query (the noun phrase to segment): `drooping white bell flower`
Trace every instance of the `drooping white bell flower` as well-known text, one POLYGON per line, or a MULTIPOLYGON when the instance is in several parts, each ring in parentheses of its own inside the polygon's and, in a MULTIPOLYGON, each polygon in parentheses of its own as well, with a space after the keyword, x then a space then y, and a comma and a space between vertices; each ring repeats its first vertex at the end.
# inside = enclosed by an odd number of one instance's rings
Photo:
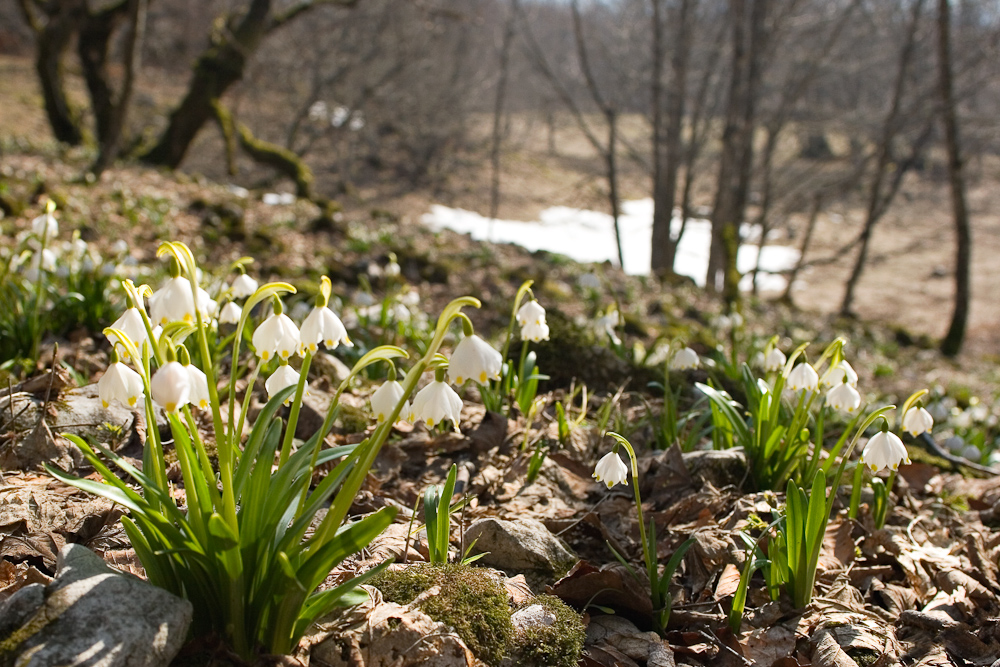
POLYGON ((831 389, 827 394, 826 398, 827 404, 836 409, 852 413, 860 406, 861 400, 860 394, 853 386, 846 382, 842 382, 831 389))
MULTIPOLYGON (((141 351, 143 345, 148 339, 147 331, 140 311, 134 307, 130 307, 112 324, 110 328, 118 330, 127 336, 137 349, 141 351)), ((112 334, 107 337, 114 346, 123 360, 130 361, 130 356, 125 346, 120 345, 120 341, 116 335, 112 334)))
POLYGON ((204 410, 210 408, 210 396, 207 378, 206 374, 193 364, 189 364, 184 367, 188 373, 190 389, 188 400, 192 405, 204 410))
POLYGON ((328 307, 318 306, 313 308, 303 322, 300 333, 302 351, 308 350, 315 353, 321 343, 328 349, 334 349, 342 343, 348 346, 353 346, 346 329, 339 317, 328 307))
POLYGON ((168 412, 174 412, 187 404, 191 391, 190 376, 185 367, 176 361, 171 361, 158 369, 150 381, 150 389, 153 400, 168 412))
POLYGON ((779 348, 772 348, 765 357, 763 365, 765 372, 776 372, 782 370, 787 360, 786 356, 779 348))
POLYGON ((448 371, 448 379, 454 384, 459 385, 470 379, 484 385, 490 380, 499 380, 503 364, 502 355, 477 335, 473 334, 465 337, 458 343, 449 362, 448 371))
POLYGON ((521 306, 516 315, 517 321, 522 328, 530 324, 540 325, 546 323, 546 314, 545 309, 534 299, 521 306))
POLYGON ((246 274, 240 274, 233 282, 231 286, 231 294, 233 298, 239 299, 251 296, 258 289, 259 285, 258 281, 246 274))
POLYGON ((31 223, 32 229, 32 233, 39 238, 45 237, 47 241, 51 240, 58 236, 59 230, 58 222, 50 212, 44 214, 35 218, 31 223))
POLYGON ((841 361, 828 369, 824 374, 822 381, 823 386, 832 387, 845 382, 855 387, 857 386, 858 376, 850 363, 845 360, 841 361))
MULTIPOLYGON (((402 384, 395 380, 389 380, 384 383, 373 392, 370 399, 372 411, 378 423, 384 422, 390 416, 404 394, 404 390, 402 384)), ((400 417, 408 420, 409 414, 409 404, 407 403, 400 412, 400 417)))
POLYGON ((149 308, 151 323, 162 325, 176 321, 182 321, 190 324, 195 321, 195 307, 190 284, 187 278, 177 276, 170 279, 158 290, 149 297, 149 308))
POLYGON ((902 422, 902 430, 915 437, 925 432, 929 432, 933 428, 934 420, 932 416, 927 410, 922 407, 915 407, 908 410, 904 416, 902 422))
POLYGON ((787 387, 793 391, 815 391, 818 386, 818 375, 815 369, 809 363, 803 363, 796 366, 788 375, 786 381, 787 387))
POLYGON ((605 483, 609 489, 620 483, 627 485, 627 480, 628 468, 616 452, 611 452, 603 457, 596 466, 593 476, 597 481, 605 483))
MULTIPOLYGON (((265 385, 269 400, 284 388, 298 384, 301 374, 286 364, 281 364, 270 377, 266 380, 265 385)), ((289 405, 294 397, 294 393, 284 400, 284 405, 289 405)), ((303 390, 303 395, 309 395, 307 382, 303 390)))
POLYGON ((521 338, 524 340, 529 340, 534 342, 538 342, 549 339, 549 327, 544 321, 540 323, 534 322, 529 322, 523 325, 521 329, 521 338))
POLYGON ((116 403, 124 407, 133 408, 140 404, 144 396, 144 387, 141 375, 120 361, 110 364, 107 370, 98 382, 98 391, 100 399, 104 408, 116 403))
POLYGON ((446 382, 435 380, 427 385, 417 393, 413 400, 408 421, 415 422, 420 421, 431 427, 445 420, 451 420, 457 431, 460 420, 460 415, 463 403, 458 394, 446 382))
POLYGON ((900 463, 910 464, 910 460, 906 449, 899 437, 889 431, 881 431, 870 438, 861 455, 861 461, 875 473, 887 467, 894 471, 898 469, 900 463))
POLYGON ((219 324, 238 324, 242 314, 242 308, 232 300, 222 307, 219 317, 219 324))
POLYGON ((267 361, 275 355, 283 359, 287 359, 300 350, 300 333, 293 321, 286 314, 280 313, 271 315, 261 323, 253 333, 251 341, 258 355, 263 361, 267 361))
POLYGON ((700 364, 700 358, 696 351, 689 347, 684 347, 675 354, 671 361, 671 369, 679 371, 690 370, 698 368, 700 364))

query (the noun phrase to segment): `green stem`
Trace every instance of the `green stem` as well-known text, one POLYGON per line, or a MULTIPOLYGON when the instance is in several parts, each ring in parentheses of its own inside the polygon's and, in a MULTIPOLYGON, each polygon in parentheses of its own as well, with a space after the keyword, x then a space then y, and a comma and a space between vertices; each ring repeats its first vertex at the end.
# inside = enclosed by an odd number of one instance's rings
POLYGON ((858 515, 860 500, 864 477, 864 467, 859 461, 855 467, 849 511, 848 515, 851 520, 855 520, 858 515))
POLYGON ((640 494, 636 454, 628 440, 616 433, 610 431, 608 435, 612 437, 627 450, 630 459, 633 482, 633 491, 637 510, 640 536, 647 573, 651 588, 650 598, 653 605, 654 613, 660 610, 661 602, 659 592, 656 554, 651 549, 647 537, 642 508, 642 503, 640 494))
MULTIPOLYGON (((312 353, 307 351, 302 363, 296 391, 292 402, 284 439, 280 453, 278 465, 279 469, 287 460, 291 452, 292 444, 301 407, 304 390, 312 358, 312 353)), ((340 393, 338 389, 338 398, 340 393)))

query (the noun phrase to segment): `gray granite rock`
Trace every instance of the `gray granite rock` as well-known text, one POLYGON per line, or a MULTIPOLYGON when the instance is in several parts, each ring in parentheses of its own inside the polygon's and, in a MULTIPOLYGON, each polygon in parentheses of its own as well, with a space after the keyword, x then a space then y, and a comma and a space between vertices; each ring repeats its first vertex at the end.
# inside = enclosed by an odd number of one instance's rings
POLYGON ((38 585, 27 586, 0 606, 0 631, 0 664, 4 667, 52 667, 84 663, 89 667, 167 667, 185 640, 192 613, 190 603, 135 577, 110 568, 103 560, 85 547, 73 544, 60 551, 57 576, 44 590, 38 585), (17 624, 7 622, 8 617, 18 619, 17 624))
POLYGON ((471 554, 487 553, 478 562, 508 572, 554 576, 564 574, 577 560, 576 556, 537 519, 520 519, 509 521, 492 518, 476 520, 466 531, 464 539, 467 545, 474 543, 471 554))

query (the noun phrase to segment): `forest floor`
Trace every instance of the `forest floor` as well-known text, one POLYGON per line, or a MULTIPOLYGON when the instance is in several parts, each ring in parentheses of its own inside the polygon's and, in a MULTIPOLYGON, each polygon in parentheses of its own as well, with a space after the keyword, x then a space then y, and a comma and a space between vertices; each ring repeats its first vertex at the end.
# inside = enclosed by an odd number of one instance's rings
MULTIPOLYGON (((254 256, 253 275, 308 287, 329 274, 344 315, 406 292, 384 270, 393 255, 400 265, 402 283, 420 296, 411 309, 433 317, 451 298, 470 293, 485 304, 471 319, 493 341, 500 340, 518 286, 528 278, 551 316, 552 340, 537 347, 540 368, 552 378, 539 389, 546 405, 531 422, 513 410, 507 418, 485 412, 474 389, 466 392, 459 434, 400 425, 382 454, 352 512, 362 514, 389 503, 411 509, 429 484, 441 484, 452 462, 461 467, 463 493, 472 500, 453 536, 477 518, 538 519, 581 559, 566 576, 530 577, 534 593, 549 591, 584 613, 590 627, 583 665, 822 665, 991 665, 1000 659, 1000 531, 1000 482, 909 446, 913 464, 901 467, 885 527, 875 528, 868 494, 858 520, 847 520, 843 487, 821 551, 815 596, 805 609, 795 609, 785 594, 772 601, 759 574, 751 582, 744 624, 735 633, 726 620, 746 555, 741 533, 757 537, 784 495, 750 487, 744 459, 712 453, 709 438, 696 439, 694 452, 655 448, 663 394, 647 384, 662 377, 662 366, 634 350, 652 351, 661 340, 684 340, 713 364, 675 377, 685 411, 694 410, 695 382, 712 378, 745 400, 724 375, 718 349, 747 361, 774 335, 785 350, 810 341, 810 360, 837 336, 845 336, 863 397, 873 405, 895 402, 926 386, 945 411, 934 437, 982 437, 981 463, 989 463, 997 425, 995 349, 1000 313, 988 290, 1000 280, 994 258, 1000 241, 990 188, 978 185, 971 194, 976 233, 974 300, 968 350, 956 360, 943 359, 932 345, 950 317, 948 229, 943 185, 913 184, 876 234, 876 251, 859 289, 857 321, 833 318, 850 258, 813 268, 794 295, 798 309, 758 299, 749 301, 735 336, 719 322, 720 306, 688 284, 672 286, 623 274, 611 267, 579 265, 559 256, 476 242, 450 232, 429 233, 415 222, 435 198, 419 192, 387 201, 361 192, 346 199, 336 229, 310 228, 319 211, 305 201, 273 206, 204 177, 122 165, 91 185, 80 178, 89 155, 19 140, 4 126, 0 171, 5 202, 19 210, 2 220, 7 243, 29 226, 46 196, 57 202, 63 239, 76 231, 106 255, 117 238, 127 240, 137 282, 162 278, 155 255, 159 242, 179 239, 190 246, 213 280, 222 280, 231 261, 254 256), (636 581, 613 557, 611 546, 642 572, 640 534, 630 486, 609 490, 591 478, 594 463, 610 449, 604 427, 623 429, 637 448, 644 513, 656 524, 658 552, 665 557, 690 537, 695 540, 670 588, 675 608, 665 636, 650 633, 650 604, 641 574, 636 581), (565 438, 559 435, 555 405, 564 401, 587 415, 565 438), (597 320, 614 303, 624 317, 616 347, 597 320), (539 443, 550 449, 537 481, 526 483, 529 455, 539 443), (587 409, 567 394, 583 384, 592 392, 587 409)), ((5 471, 0 489, 1 587, 53 574, 55 551, 67 541, 84 542, 114 563, 142 574, 115 515, 31 467, 5 471)), ((531 188, 531 156, 516 154, 504 166, 515 195, 500 215, 530 219, 541 207, 569 202, 598 208, 601 194, 593 175, 560 174, 566 188, 531 188)), ((108 365, 109 346, 99 331, 77 330, 44 341, 40 375, 57 354, 75 371, 69 384, 94 382, 108 365)), ((815 253, 832 253, 859 229, 856 210, 822 218, 815 253)), ((367 419, 340 419, 329 443, 357 442, 372 430, 367 419)), ((357 343, 412 343, 402 329, 351 330, 357 343)), ((0 108, 15 119, 35 97, 0 88, 0 108)), ((456 193, 441 203, 483 210, 480 186, 456 193)), ((23 446, 32 432, 6 425, 0 450, 23 446)), ((350 390, 349 404, 362 411, 372 387, 367 382, 350 390)), ((398 530, 381 545, 386 553, 409 554, 398 530)), ((316 390, 330 389, 333 371, 319 370, 316 390)), ((13 65, 0 61, 0 81, 13 65)), ((627 192, 641 193, 636 176, 627 192)))

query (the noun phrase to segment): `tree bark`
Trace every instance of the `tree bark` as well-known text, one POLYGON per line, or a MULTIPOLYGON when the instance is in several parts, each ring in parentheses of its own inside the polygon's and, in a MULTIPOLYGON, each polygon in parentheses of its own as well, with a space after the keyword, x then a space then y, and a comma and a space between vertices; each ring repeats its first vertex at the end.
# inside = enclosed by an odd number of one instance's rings
POLYGON ((196 135, 207 122, 215 117, 214 105, 233 84, 241 80, 246 63, 266 34, 271 17, 271 0, 253 0, 245 14, 237 21, 235 17, 227 21, 217 20, 210 45, 197 60, 186 95, 178 107, 171 113, 167 127, 155 145, 140 157, 144 162, 174 168, 180 165, 196 135))
POLYGON ((111 37, 121 20, 129 14, 131 0, 123 0, 95 14, 88 13, 80 23, 77 50, 90 98, 98 144, 103 145, 107 143, 112 132, 117 105, 107 66, 108 54, 111 37))
POLYGON ((971 257, 971 229, 966 199, 962 157, 960 148, 959 131, 953 85, 950 40, 950 6, 948 0, 938 0, 937 40, 939 75, 939 92, 941 100, 941 121, 944 126, 952 204, 956 236, 955 295, 954 310, 948 332, 941 344, 941 352, 948 356, 956 356, 961 350, 966 331, 971 293, 970 275, 971 257))
MULTIPOLYGON (((653 274, 668 275, 673 273, 679 235, 674 236, 671 230, 674 205, 676 200, 679 168, 683 160, 682 136, 687 84, 687 76, 692 34, 689 18, 692 0, 681 0, 677 22, 678 28, 674 38, 674 46, 671 57, 671 80, 668 92, 665 136, 661 138, 662 130, 656 126, 663 123, 659 99, 661 93, 658 79, 663 74, 654 74, 654 205, 652 239, 651 267, 653 274)), ((658 16, 654 16, 654 57, 662 58, 662 36, 657 36, 664 30, 658 16)), ((654 11, 658 7, 660 0, 653 0, 654 11)))
POLYGON ((103 137, 99 131, 99 154, 92 169, 93 173, 98 176, 118 157, 132 95, 136 73, 141 66, 141 52, 145 38, 145 34, 148 0, 129 0, 128 5, 130 24, 130 31, 125 56, 123 81, 119 93, 107 111, 108 117, 103 121, 104 129, 103 137))
POLYGON ((66 95, 62 61, 76 31, 76 27, 86 14, 87 10, 85 0, 62 0, 48 5, 45 11, 46 17, 44 21, 35 14, 31 0, 20 0, 19 4, 25 19, 36 33, 36 56, 35 65, 43 95, 45 109, 55 140, 76 146, 82 143, 83 135, 77 115, 72 108, 66 95))

